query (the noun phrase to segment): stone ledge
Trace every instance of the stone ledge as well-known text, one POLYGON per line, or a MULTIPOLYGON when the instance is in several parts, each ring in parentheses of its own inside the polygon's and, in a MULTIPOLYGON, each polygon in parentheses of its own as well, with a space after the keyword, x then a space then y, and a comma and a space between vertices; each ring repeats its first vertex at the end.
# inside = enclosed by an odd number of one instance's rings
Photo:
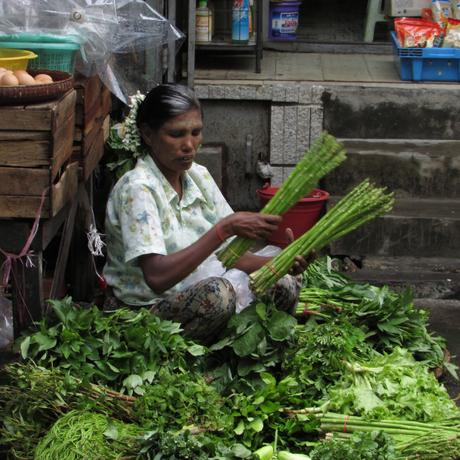
POLYGON ((374 285, 387 285, 398 291, 408 288, 413 289, 416 297, 420 299, 419 304, 426 299, 433 299, 425 306, 446 304, 460 305, 460 300, 446 300, 460 295, 460 260, 456 259, 439 257, 399 257, 369 256, 362 258, 362 268, 346 274, 358 282, 367 282, 374 285))
POLYGON ((199 99, 262 100, 287 103, 300 104, 309 104, 322 105, 322 95, 324 91, 323 86, 315 84, 309 84, 302 82, 271 82, 231 83, 225 84, 220 81, 217 83, 197 83, 195 86, 195 93, 199 99))

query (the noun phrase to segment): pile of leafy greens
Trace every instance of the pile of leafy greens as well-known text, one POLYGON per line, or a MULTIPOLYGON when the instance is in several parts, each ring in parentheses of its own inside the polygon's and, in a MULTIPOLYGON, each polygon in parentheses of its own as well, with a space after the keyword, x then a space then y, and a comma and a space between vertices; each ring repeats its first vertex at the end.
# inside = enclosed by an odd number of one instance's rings
MULTIPOLYGON (((441 437, 443 453, 449 451, 448 443, 460 436, 455 420, 460 420, 458 409, 429 370, 443 364, 444 341, 427 330, 427 314, 414 308, 409 293, 398 294, 388 289, 356 284, 332 269, 331 260, 326 258, 313 263, 304 274, 302 295, 297 318, 276 309, 274 305, 256 301, 241 313, 233 316, 217 342, 207 348, 183 337, 179 324, 159 319, 146 310, 132 311, 124 308, 107 314, 94 307, 78 307, 69 298, 51 302, 53 314, 36 324, 36 330, 22 337, 17 344, 24 361, 4 368, 0 375, 0 452, 25 459, 33 459, 39 444, 41 459, 57 448, 56 433, 75 443, 74 433, 87 433, 88 420, 96 420, 101 431, 95 434, 100 450, 110 446, 112 456, 152 460, 197 459, 252 459, 254 451, 264 446, 305 453, 315 460, 351 458, 394 460, 391 439, 382 432, 358 433, 319 443, 324 434, 319 419, 306 415, 290 415, 331 410, 352 416, 363 415, 363 420, 404 419, 442 425, 449 419, 449 436, 441 437)), ((417 459, 424 448, 417 444, 417 459)), ((455 375, 455 369, 444 364, 455 375)))

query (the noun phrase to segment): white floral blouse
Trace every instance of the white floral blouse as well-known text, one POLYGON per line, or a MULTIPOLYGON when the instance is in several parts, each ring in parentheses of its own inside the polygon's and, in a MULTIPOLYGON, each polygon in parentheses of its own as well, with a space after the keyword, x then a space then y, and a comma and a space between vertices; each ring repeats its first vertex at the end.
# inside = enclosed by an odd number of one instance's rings
POLYGON ((190 245, 198 239, 216 223, 233 211, 223 196, 217 185, 206 168, 195 163, 183 176, 183 195, 181 200, 176 192, 160 171, 151 157, 147 156, 138 160, 135 168, 124 175, 116 184, 110 195, 107 206, 105 229, 107 237, 107 260, 104 270, 105 279, 118 299, 128 305, 139 306, 153 304, 170 294, 181 290, 184 281, 179 283, 161 295, 155 294, 146 284, 139 263, 139 256, 152 253, 165 255, 176 252, 190 245))

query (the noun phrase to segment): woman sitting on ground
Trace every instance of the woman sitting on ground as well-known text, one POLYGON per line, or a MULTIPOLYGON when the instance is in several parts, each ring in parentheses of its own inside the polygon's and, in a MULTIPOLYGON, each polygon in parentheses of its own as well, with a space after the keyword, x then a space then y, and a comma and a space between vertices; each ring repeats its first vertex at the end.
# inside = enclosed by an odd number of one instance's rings
MULTIPOLYGON (((147 155, 137 160, 135 168, 123 175, 113 188, 108 201, 106 214, 107 258, 104 275, 118 305, 124 305, 135 308, 146 307, 161 317, 179 322, 189 337, 209 344, 223 328, 235 310, 236 295, 231 283, 222 277, 208 277, 187 288, 186 278, 193 272, 229 238, 235 235, 256 240, 265 239, 276 229, 281 220, 279 216, 250 212, 233 212, 206 168, 195 163, 194 159, 202 140, 203 123, 200 104, 191 90, 184 86, 167 84, 154 87, 138 107, 136 122, 147 155)), ((274 288, 274 300, 278 307, 287 310, 295 306, 300 285, 292 275, 285 275, 274 288)), ((237 262, 236 268, 249 274, 270 260, 247 251, 237 262)), ((299 272, 307 265, 302 257, 298 257, 293 269, 299 272)))

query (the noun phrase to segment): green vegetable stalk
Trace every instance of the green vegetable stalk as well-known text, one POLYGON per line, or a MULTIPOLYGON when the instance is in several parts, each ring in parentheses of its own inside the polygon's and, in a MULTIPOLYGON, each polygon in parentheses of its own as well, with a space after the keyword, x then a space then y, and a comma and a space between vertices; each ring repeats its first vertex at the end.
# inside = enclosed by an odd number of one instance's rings
POLYGON ((457 460, 460 456, 460 429, 457 418, 436 423, 425 423, 406 420, 386 420, 374 421, 355 416, 333 413, 314 414, 309 409, 298 411, 288 411, 291 415, 298 414, 308 414, 319 419, 321 430, 326 433, 334 433, 334 437, 346 437, 353 433, 371 433, 379 431, 389 435, 395 440, 396 460, 414 460, 418 459, 429 460, 457 460))
POLYGON ((288 246, 268 263, 250 275, 251 285, 254 292, 260 295, 264 293, 289 271, 297 255, 307 255, 314 250, 319 250, 367 222, 390 211, 394 202, 393 194, 386 193, 386 189, 375 187, 366 179, 341 200, 307 232, 288 246))
MULTIPOLYGON (((299 161, 293 171, 277 192, 261 211, 261 213, 268 214, 281 215, 287 211, 314 188, 322 177, 332 170, 345 160, 346 155, 342 145, 331 135, 324 131, 319 138, 306 153, 304 157, 299 161)), ((253 244, 253 240, 238 237, 217 254, 220 261, 228 268, 232 267, 236 262, 253 244)))
POLYGON ((111 420, 100 414, 88 412, 71 411, 58 420, 38 445, 35 451, 35 460, 81 460, 93 458, 98 459, 118 459, 125 453, 129 452, 136 444, 136 439, 144 432, 134 424, 125 424, 115 420, 111 420))
POLYGON ((299 454, 291 453, 287 451, 280 451, 279 453, 278 451, 277 459, 280 460, 310 460, 312 459, 308 456, 304 454, 299 454))
POLYGON ((260 448, 256 451, 253 454, 253 459, 256 460, 271 460, 273 459, 274 451, 273 447, 271 445, 267 445, 260 448))

